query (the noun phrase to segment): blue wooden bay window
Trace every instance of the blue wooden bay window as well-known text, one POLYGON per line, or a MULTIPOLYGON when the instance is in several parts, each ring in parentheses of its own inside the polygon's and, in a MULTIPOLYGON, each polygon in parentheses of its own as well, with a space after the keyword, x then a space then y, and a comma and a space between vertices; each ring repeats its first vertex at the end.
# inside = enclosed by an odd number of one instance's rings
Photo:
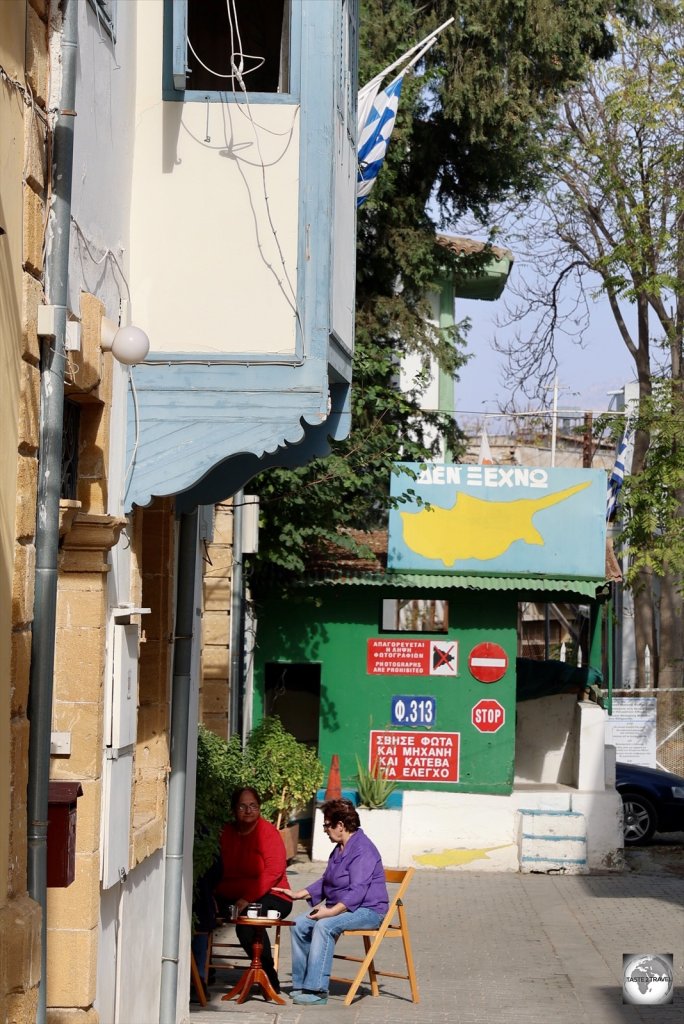
MULTIPOLYGON (((154 351, 134 370, 135 391, 129 393, 127 459, 130 465, 124 507, 147 506, 154 496, 175 495, 179 511, 225 499, 263 469, 299 465, 330 450, 330 440, 346 438, 350 427, 350 391, 354 331, 357 42, 358 0, 164 0, 163 99, 180 104, 195 102, 239 105, 248 119, 252 105, 263 104, 252 120, 256 130, 280 132, 280 124, 297 122, 298 168, 296 188, 281 191, 271 199, 271 213, 285 213, 296 234, 296 273, 291 276, 297 311, 298 343, 291 355, 251 349, 248 335, 243 350, 224 352, 212 342, 205 351, 179 352, 154 351), (230 77, 239 62, 247 93, 230 77)), ((201 223, 197 238, 197 258, 202 258, 202 234, 217 230, 213 222, 201 223)), ((181 111, 168 108, 164 112, 197 121, 198 109, 181 111)), ((238 249, 225 249, 225 272, 240 255, 238 249)), ((179 194, 188 186, 181 160, 177 177, 179 194)), ((247 200, 226 188, 224 205, 247 200)), ((226 112, 239 123, 238 109, 226 112)), ((208 148, 203 157, 208 161, 216 155, 208 148)))

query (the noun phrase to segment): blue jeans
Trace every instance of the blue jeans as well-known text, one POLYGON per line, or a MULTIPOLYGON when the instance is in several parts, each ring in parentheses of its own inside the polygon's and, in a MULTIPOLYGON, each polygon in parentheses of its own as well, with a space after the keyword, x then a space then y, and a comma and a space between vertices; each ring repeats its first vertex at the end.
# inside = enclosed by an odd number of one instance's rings
POLYGON ((298 917, 291 932, 292 948, 292 973, 293 989, 327 993, 328 989, 336 939, 344 930, 357 928, 370 929, 379 927, 383 917, 375 911, 362 907, 353 912, 347 912, 317 921, 305 914, 298 917))

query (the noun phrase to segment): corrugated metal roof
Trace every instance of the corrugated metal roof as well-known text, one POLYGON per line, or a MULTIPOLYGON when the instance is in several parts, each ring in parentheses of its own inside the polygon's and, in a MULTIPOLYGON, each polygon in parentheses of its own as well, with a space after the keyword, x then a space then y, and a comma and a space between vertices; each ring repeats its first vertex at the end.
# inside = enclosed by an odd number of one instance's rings
POLYGON ((566 595, 576 595, 588 598, 595 598, 598 589, 606 585, 604 580, 570 579, 560 579, 548 577, 515 577, 422 573, 379 572, 371 573, 348 573, 323 572, 307 575, 299 581, 299 587, 334 586, 392 587, 402 589, 425 590, 448 590, 457 589, 530 593, 558 593, 566 595))

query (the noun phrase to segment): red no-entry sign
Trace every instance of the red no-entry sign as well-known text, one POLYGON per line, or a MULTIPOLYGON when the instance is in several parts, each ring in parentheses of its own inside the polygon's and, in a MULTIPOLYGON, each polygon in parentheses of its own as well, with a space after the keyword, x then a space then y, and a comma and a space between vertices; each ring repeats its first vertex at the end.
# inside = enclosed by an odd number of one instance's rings
POLYGON ((468 664, 471 675, 477 680, 484 683, 493 683, 502 679, 508 669, 508 657, 504 649, 498 644, 491 642, 483 642, 475 646, 469 655, 468 664))
POLYGON ((498 701, 491 699, 481 699, 472 709, 472 723, 478 731, 485 733, 493 733, 502 727, 505 721, 505 709, 498 701))

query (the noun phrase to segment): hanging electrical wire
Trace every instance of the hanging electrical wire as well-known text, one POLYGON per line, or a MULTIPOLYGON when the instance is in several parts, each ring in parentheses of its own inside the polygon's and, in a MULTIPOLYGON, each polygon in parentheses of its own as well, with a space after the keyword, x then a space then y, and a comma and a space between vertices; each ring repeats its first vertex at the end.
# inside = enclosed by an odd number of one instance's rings
POLYGON ((244 53, 238 16, 236 0, 226 0, 230 45, 230 74, 224 74, 211 69, 198 55, 188 35, 187 42, 193 54, 204 69, 220 78, 230 79, 233 84, 232 93, 238 109, 249 121, 253 132, 258 158, 258 165, 260 171, 264 202, 269 228, 275 244, 284 279, 275 276, 282 290, 285 282, 289 291, 288 299, 300 329, 303 333, 303 325, 297 301, 296 289, 292 281, 270 206, 266 176, 266 163, 261 147, 259 131, 263 130, 276 135, 291 135, 291 128, 284 132, 273 132, 264 126, 257 124, 251 109, 245 77, 265 64, 265 57, 244 53), (254 68, 245 69, 245 59, 260 61, 254 68), (239 85, 242 95, 236 91, 235 82, 239 85))

